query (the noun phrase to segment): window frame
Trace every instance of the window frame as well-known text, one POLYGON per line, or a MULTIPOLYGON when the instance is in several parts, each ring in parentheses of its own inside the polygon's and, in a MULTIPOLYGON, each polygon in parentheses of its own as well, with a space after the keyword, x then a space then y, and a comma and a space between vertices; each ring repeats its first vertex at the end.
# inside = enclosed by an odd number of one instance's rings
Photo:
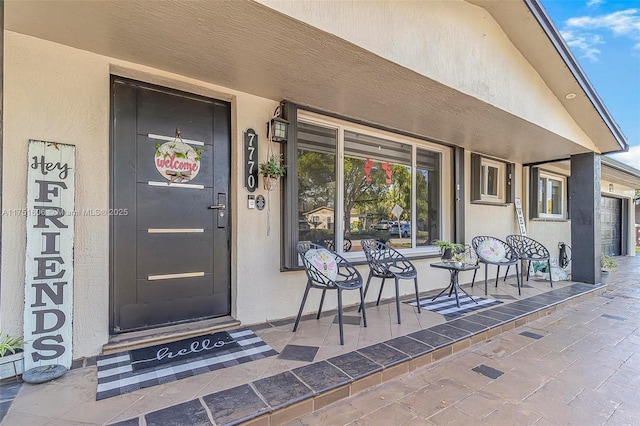
MULTIPOLYGON (((565 219, 566 215, 566 177, 546 172, 541 171, 538 178, 538 189, 541 180, 545 180, 546 185, 545 192, 546 198, 543 202, 543 206, 547 205, 547 212, 537 211, 538 215, 538 218, 545 219, 565 219), (560 213, 548 213, 549 207, 549 203, 551 203, 551 209, 553 212, 553 204, 552 185, 554 181, 560 183, 560 196, 558 197, 560 204, 560 213)), ((536 211, 538 206, 536 202, 536 211)), ((538 201, 540 201, 538 197, 538 201)))
POLYGON ((530 219, 549 220, 568 220, 570 212, 569 188, 570 182, 570 177, 562 174, 541 169, 537 167, 532 167, 530 171, 530 219), (548 206, 553 200, 552 194, 550 190, 552 181, 560 182, 561 195, 558 198, 561 204, 560 213, 549 213, 539 211, 538 205, 540 201, 539 186, 542 179, 546 180, 545 189, 545 200, 543 200, 543 206, 548 206))
POLYGON ((515 174, 515 164, 471 152, 471 189, 470 193, 471 199, 471 203, 476 204, 498 205, 503 206, 514 202, 515 195, 515 190, 513 182, 515 174), (496 196, 487 194, 488 176, 488 168, 495 168, 498 172, 498 178, 497 187, 498 193, 496 196))
POLYGON ((506 170, 506 164, 485 158, 481 158, 481 168, 480 181, 481 185, 480 190, 482 201, 505 203, 506 198, 504 185, 500 184, 505 182, 506 170), (493 195, 488 193, 489 185, 489 169, 495 169, 497 174, 496 190, 497 194, 493 195))
MULTIPOLYGON (((454 227, 454 222, 445 218, 452 218, 452 211, 446 210, 446 206, 452 205, 454 201, 452 190, 454 178, 452 168, 454 152, 452 147, 354 122, 344 118, 327 115, 290 104, 288 119, 291 123, 293 119, 296 123, 291 126, 286 147, 288 171, 292 179, 287 179, 286 188, 283 192, 283 223, 285 227, 292 220, 284 216, 298 216, 297 157, 297 122, 333 129, 337 131, 335 168, 336 176, 336 191, 334 232, 336 251, 346 258, 353 261, 366 261, 364 252, 343 252, 344 232, 344 187, 345 131, 350 131, 365 135, 410 145, 411 153, 411 193, 411 219, 412 229, 416 229, 416 168, 418 148, 434 152, 440 155, 441 166, 439 188, 440 193, 439 212, 440 239, 449 239, 454 227)), ((297 254, 293 255, 298 237, 297 229, 285 229, 283 235, 283 269, 299 269, 297 254)), ((432 256, 440 254, 438 249, 435 245, 416 246, 416 232, 411 234, 411 248, 398 249, 404 254, 410 256, 432 256)))

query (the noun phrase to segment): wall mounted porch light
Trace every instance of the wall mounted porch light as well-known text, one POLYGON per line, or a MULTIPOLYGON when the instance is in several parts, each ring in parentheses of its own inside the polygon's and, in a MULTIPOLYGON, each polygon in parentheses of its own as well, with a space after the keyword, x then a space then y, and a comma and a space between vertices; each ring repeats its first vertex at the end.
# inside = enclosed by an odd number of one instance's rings
POLYGON ((280 104, 274 112, 273 116, 267 124, 267 139, 276 142, 283 142, 287 140, 288 136, 288 128, 289 122, 281 117, 282 110, 280 104))

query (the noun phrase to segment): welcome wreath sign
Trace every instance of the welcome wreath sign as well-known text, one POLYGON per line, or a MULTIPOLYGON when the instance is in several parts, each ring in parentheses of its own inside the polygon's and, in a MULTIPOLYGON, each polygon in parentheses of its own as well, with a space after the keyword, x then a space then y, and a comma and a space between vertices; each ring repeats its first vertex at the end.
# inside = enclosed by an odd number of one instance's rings
POLYGON ((24 369, 58 364, 70 369, 72 361, 73 258, 74 244, 75 176, 75 146, 52 142, 30 140, 28 149, 27 196, 26 222, 27 238, 25 263, 24 354, 24 369))

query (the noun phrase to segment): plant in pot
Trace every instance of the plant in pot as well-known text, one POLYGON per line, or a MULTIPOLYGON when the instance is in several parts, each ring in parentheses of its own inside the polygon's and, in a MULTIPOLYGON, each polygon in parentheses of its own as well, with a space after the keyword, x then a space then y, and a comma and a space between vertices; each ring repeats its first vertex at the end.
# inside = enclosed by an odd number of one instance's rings
POLYGON ((451 258, 451 260, 454 264, 457 267, 461 267, 463 264, 465 260, 465 255, 464 251, 460 252, 461 251, 455 251, 451 258))
POLYGON ((286 170, 281 155, 271 154, 266 160, 259 164, 259 169, 260 173, 263 177, 264 188, 270 191, 274 190, 280 177, 284 176, 286 170))
MULTIPOLYGON (((22 336, 13 337, 7 334, 0 333, 0 366, 11 363, 14 365, 12 371, 14 376, 22 372, 22 363, 16 364, 18 362, 22 360, 23 355, 22 351, 24 343, 24 340, 22 336)), ((0 379, 7 377, 10 377, 10 373, 6 375, 4 369, 0 369, 0 379)))
POLYGON ((440 248, 441 256, 441 260, 451 260, 454 254, 462 254, 462 259, 464 259, 464 255, 465 247, 463 244, 450 242, 445 240, 435 240, 434 244, 440 248))
POLYGON ((617 262, 612 256, 608 255, 601 255, 601 266, 602 282, 605 283, 608 276, 611 272, 615 272, 618 266, 617 262))

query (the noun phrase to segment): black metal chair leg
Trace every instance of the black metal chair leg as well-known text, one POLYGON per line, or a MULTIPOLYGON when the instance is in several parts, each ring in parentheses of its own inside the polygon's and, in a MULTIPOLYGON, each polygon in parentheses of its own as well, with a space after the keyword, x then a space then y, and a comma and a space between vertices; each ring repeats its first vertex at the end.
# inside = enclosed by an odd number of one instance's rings
POLYGON ((293 331, 294 333, 297 329, 306 301, 310 288, 309 281, 305 290, 305 291, 297 317, 294 326, 293 331))
POLYGON ((518 292, 520 296, 521 294, 521 281, 519 272, 521 272, 518 269, 518 265, 517 263, 515 264, 516 268, 516 272, 518 287, 518 292))
POLYGON ((495 287, 499 286, 498 285, 499 275, 500 266, 498 266, 497 269, 496 279, 495 283, 495 287))
POLYGON ((397 316, 398 320, 398 324, 401 324, 400 304, 399 295, 399 283, 398 278, 395 278, 395 284, 396 300, 397 316))
POLYGON ((476 268, 474 271, 474 272, 472 280, 471 287, 473 288, 475 281, 477 270, 476 268))
POLYGON ((364 327, 367 327, 366 314, 364 305, 364 301, 365 299, 362 287, 361 286, 360 291, 361 301, 362 315, 364 327))
POLYGON ((321 314, 322 309, 325 296, 326 292, 326 289, 323 289, 323 292, 321 298, 319 307, 318 312, 316 319, 319 319, 321 314))
POLYGON ((506 281, 510 267, 510 265, 508 265, 505 274, 503 281, 503 282, 507 282, 506 281))
POLYGON ((338 290, 338 311, 339 323, 340 341, 340 345, 344 345, 343 325, 342 306, 342 291, 339 287, 338 290))
POLYGON ((488 265, 485 264, 485 295, 489 294, 488 293, 488 265))
POLYGON ((383 278, 382 281, 378 297, 376 302, 376 306, 378 306, 381 298, 381 294, 382 294, 386 278, 383 278))
POLYGON ((549 277, 551 287, 553 287, 553 285, 551 269, 550 259, 548 260, 547 261, 548 265, 549 277))
MULTIPOLYGON (((526 274, 523 270, 523 274, 527 275, 526 276, 526 280, 528 283, 529 279, 529 274, 531 266, 531 261, 529 260, 525 261, 525 262, 527 266, 526 270, 526 274)), ((524 285, 524 282, 523 283, 524 285)))
POLYGON ((362 299, 361 305, 358 310, 358 314, 364 306, 364 300, 366 297, 367 292, 369 288, 371 277, 372 279, 372 272, 370 271, 367 281, 364 291, 363 296, 363 301, 362 299))
POLYGON ((418 310, 418 314, 419 313, 421 312, 420 308, 420 304, 419 295, 417 278, 414 278, 415 289, 417 306, 418 310))

